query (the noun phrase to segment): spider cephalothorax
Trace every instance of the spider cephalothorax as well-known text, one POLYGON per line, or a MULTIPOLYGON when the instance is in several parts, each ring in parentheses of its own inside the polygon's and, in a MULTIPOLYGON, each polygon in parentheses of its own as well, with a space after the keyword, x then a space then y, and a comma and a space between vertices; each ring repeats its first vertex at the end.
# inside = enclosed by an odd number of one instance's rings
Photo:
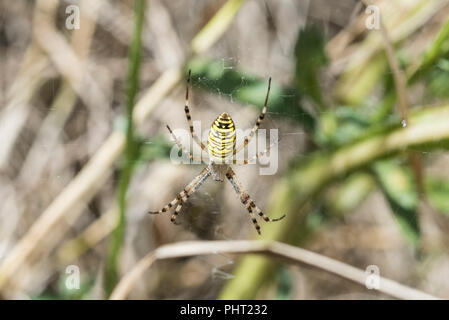
MULTIPOLYGON (((242 203, 246 208, 257 231, 260 235, 260 227, 257 222, 256 215, 260 216, 267 222, 271 222, 281 220, 285 215, 275 219, 268 218, 257 206, 238 181, 230 164, 241 164, 245 165, 252 161, 247 159, 240 161, 235 160, 236 154, 248 145, 264 118, 266 112, 271 83, 271 77, 269 80, 267 93, 264 106, 262 112, 259 116, 255 125, 249 135, 245 137, 243 143, 236 149, 236 133, 234 123, 229 114, 225 113, 220 114, 213 123, 211 127, 206 147, 197 136, 194 130, 189 108, 189 95, 190 69, 189 71, 186 93, 185 113, 190 128, 190 132, 193 139, 209 156, 209 165, 203 169, 200 174, 193 179, 177 196, 177 197, 157 212, 148 212, 154 214, 164 213, 176 205, 175 210, 171 218, 172 223, 176 223, 176 218, 179 214, 183 205, 187 200, 203 183, 210 176, 217 181, 223 181, 225 177, 229 180, 234 189, 239 196, 242 203)), ((187 150, 181 144, 168 125, 166 126, 179 148, 193 160, 198 160, 187 150)), ((257 158, 268 150, 266 150, 253 157, 257 158)), ((199 160, 204 160, 203 156, 199 160)))

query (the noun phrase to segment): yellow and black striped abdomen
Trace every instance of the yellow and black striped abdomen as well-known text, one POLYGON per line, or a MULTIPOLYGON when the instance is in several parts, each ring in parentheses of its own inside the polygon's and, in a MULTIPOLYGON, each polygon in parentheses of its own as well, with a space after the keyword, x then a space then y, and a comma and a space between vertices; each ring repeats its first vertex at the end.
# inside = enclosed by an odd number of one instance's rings
POLYGON ((208 150, 211 157, 221 158, 223 159, 233 155, 233 152, 235 148, 236 138, 235 128, 233 121, 230 116, 226 113, 222 113, 213 123, 210 130, 208 141, 208 150))

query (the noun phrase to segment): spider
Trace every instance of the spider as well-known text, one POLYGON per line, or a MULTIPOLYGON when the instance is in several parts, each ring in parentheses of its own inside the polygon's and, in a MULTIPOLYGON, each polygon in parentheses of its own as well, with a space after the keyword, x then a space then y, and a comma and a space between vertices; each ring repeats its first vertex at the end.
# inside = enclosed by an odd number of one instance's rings
MULTIPOLYGON (((243 142, 240 146, 236 148, 236 136, 234 123, 229 114, 225 112, 219 115, 212 124, 208 138, 207 147, 200 140, 194 130, 189 108, 189 88, 191 72, 189 69, 186 87, 186 94, 185 113, 193 140, 209 155, 209 163, 175 198, 160 210, 155 212, 150 211, 149 214, 158 214, 166 212, 171 208, 176 206, 175 210, 171 217, 171 222, 176 224, 176 219, 188 198, 193 195, 206 180, 210 175, 216 181, 224 181, 224 176, 228 179, 235 191, 239 196, 242 203, 246 208, 249 213, 252 222, 259 235, 261 234, 260 227, 256 219, 256 214, 268 222, 278 221, 284 218, 285 214, 278 218, 269 218, 259 209, 238 180, 230 164, 236 164, 245 165, 267 152, 269 148, 248 160, 237 161, 234 156, 245 147, 246 147, 258 129, 264 118, 267 107, 271 84, 271 79, 269 77, 267 93, 263 109, 249 135, 245 137, 243 142)), ((178 147, 192 160, 198 160, 187 150, 183 146, 174 134, 170 127, 167 124, 167 128, 178 147)))

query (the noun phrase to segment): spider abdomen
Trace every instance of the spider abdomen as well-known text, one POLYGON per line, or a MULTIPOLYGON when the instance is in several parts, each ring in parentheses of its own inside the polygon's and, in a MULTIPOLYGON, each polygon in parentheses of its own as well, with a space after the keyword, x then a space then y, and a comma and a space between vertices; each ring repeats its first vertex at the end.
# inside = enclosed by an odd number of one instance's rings
POLYGON ((226 113, 221 113, 213 123, 210 130, 208 141, 208 151, 211 157, 215 158, 219 158, 223 159, 232 156, 235 148, 236 138, 235 127, 232 118, 226 113))

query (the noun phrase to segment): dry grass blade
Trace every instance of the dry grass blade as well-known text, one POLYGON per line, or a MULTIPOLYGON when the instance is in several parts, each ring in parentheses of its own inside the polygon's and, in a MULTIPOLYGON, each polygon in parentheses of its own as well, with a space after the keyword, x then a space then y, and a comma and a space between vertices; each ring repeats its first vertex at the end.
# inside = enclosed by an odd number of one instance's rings
MULTIPOLYGON (((404 6, 401 6, 401 2, 383 1, 376 1, 375 4, 379 6, 381 14, 385 17, 399 16, 399 19, 394 21, 389 27, 391 42, 395 44, 407 38, 427 23, 429 19, 441 10, 449 2, 446 0, 436 1, 414 0, 408 3, 404 11, 404 6)), ((383 44, 381 37, 369 36, 367 41, 356 51, 349 47, 334 57, 336 60, 332 62, 332 69, 335 74, 339 74, 344 70, 348 71, 353 70, 360 66, 365 65, 382 49, 383 44)), ((363 29, 364 23, 367 16, 363 12, 361 22, 360 20, 363 29)), ((361 1, 369 3, 369 1, 361 1)))
MULTIPOLYGON (((408 110, 409 106, 407 94, 406 89, 406 81, 405 74, 399 66, 390 36, 389 35, 383 22, 381 15, 379 15, 379 19, 380 31, 385 48, 389 65, 391 70, 393 74, 394 82, 399 101, 400 110, 402 121, 402 125, 405 126, 407 125, 408 110)), ((363 0, 363 3, 368 6, 370 3, 369 1, 363 0)))
POLYGON ((90 197, 103 183, 107 176, 108 172, 99 168, 110 168, 113 164, 116 158, 120 155, 124 141, 124 134, 116 132, 112 134, 89 162, 43 213, 26 234, 13 249, 3 262, 0 268, 0 287, 4 285, 9 279, 20 267, 41 241, 52 229, 58 222, 60 218, 69 212, 74 216, 79 215, 90 197))
MULTIPOLYGON (((111 295, 111 299, 117 300, 126 298, 132 289, 134 285, 142 276, 145 271, 157 260, 201 255, 231 253, 256 253, 263 254, 285 259, 290 262, 309 266, 320 269, 365 286, 366 280, 366 272, 344 263, 307 250, 278 242, 254 241, 242 241, 188 241, 174 244, 164 245, 146 255, 118 284, 111 295)), ((403 285, 387 278, 380 277, 380 284, 379 291, 399 299, 438 299, 438 298, 420 291, 403 285)))
POLYGON ((59 247, 56 255, 61 266, 65 266, 71 263, 88 250, 93 247, 109 235, 111 231, 115 228, 118 222, 118 210, 116 206, 114 206, 103 214, 102 214, 100 218, 96 220, 91 224, 80 234, 75 238, 68 241, 59 247))
MULTIPOLYGON (((50 112, 46 117, 39 130, 22 167, 18 180, 29 187, 33 187, 41 177, 42 172, 51 157, 51 152, 46 151, 52 150, 60 137, 60 134, 63 127, 74 108, 77 96, 74 88, 79 87, 78 83, 73 86, 65 79, 50 108, 50 112)), ((89 1, 83 0, 81 3, 82 14, 80 23, 84 26, 79 32, 74 33, 71 39, 71 46, 76 56, 78 56, 83 70, 85 67, 85 61, 87 60, 96 27, 97 10, 89 5, 89 1), (89 18, 84 14, 89 10, 89 18)), ((51 55, 52 51, 47 53, 51 55)))
POLYGON ((31 97, 44 81, 45 70, 48 65, 48 60, 39 48, 32 44, 25 53, 21 71, 12 84, 7 96, 7 103, 0 114, 0 143, 2 147, 0 150, 0 169, 5 169, 17 138, 20 133, 28 115, 30 107, 29 102, 31 97))
MULTIPOLYGON (((381 16, 379 16, 380 31, 385 48, 387 56, 388 63, 392 72, 397 96, 399 101, 399 106, 401 121, 401 126, 407 127, 409 107, 409 101, 407 93, 407 81, 405 73, 400 67, 397 60, 396 55, 391 39, 381 16)), ((419 155, 410 151, 408 154, 408 160, 413 170, 417 185, 421 195, 424 194, 423 171, 421 160, 419 155)), ((368 1, 364 0, 365 5, 369 5, 368 1)))
MULTIPOLYGON (((26 120, 30 108, 29 104, 29 100, 45 79, 45 71, 48 66, 48 59, 36 43, 32 42, 25 52, 23 61, 19 72, 10 88, 7 97, 7 104, 2 111, 0 119, 0 144, 3 146, 0 149, 0 170, 5 168, 16 140, 26 120)), ((37 26, 44 18, 52 22, 59 2, 54 0, 49 1, 41 0, 36 2, 34 13, 34 25, 37 26)))
MULTIPOLYGON (((56 224, 66 215, 70 213, 73 218, 80 214, 84 205, 95 195, 108 175, 115 161, 121 153, 125 144, 125 138, 123 133, 118 131, 111 134, 102 146, 81 171, 59 195, 54 200, 6 257, 0 266, 0 289, 4 286, 25 262, 29 256, 56 224)), ((159 78, 137 103, 133 115, 137 126, 141 124, 150 113, 159 103, 176 85, 182 78, 182 68, 176 67, 163 73, 159 78)), ((199 47, 192 44, 193 51, 197 53, 203 52, 212 46, 224 32, 231 22, 237 11, 244 1, 240 0, 230 0, 215 14, 224 17, 220 21, 212 19, 199 34, 201 35, 199 47)))
POLYGON ((62 35, 57 31, 53 25, 41 22, 35 30, 36 38, 43 50, 47 53, 58 70, 65 79, 78 94, 85 104, 92 108, 101 105, 107 105, 108 101, 99 87, 93 76, 89 74, 83 64, 62 35))

